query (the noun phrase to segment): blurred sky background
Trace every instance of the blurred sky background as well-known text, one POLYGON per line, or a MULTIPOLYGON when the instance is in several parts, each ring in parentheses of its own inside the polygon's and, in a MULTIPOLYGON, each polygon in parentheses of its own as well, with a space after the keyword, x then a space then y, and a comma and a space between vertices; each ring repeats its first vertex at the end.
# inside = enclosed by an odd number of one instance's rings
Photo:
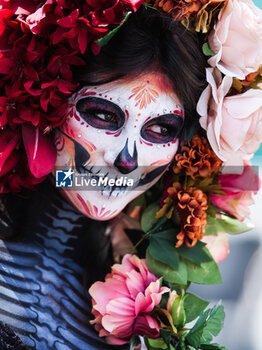
MULTIPOLYGON (((258 7, 262 8, 262 0, 253 0, 253 1, 258 7)), ((261 347, 261 349, 262 349, 262 348, 261 347)))
MULTIPOLYGON (((251 208, 251 214, 250 221, 255 225, 254 229, 248 232, 237 235, 229 235, 230 251, 228 258, 219 264, 220 269, 222 276, 223 284, 211 286, 194 285, 189 289, 197 294, 207 300, 211 301, 211 304, 216 303, 221 299, 225 309, 226 315, 224 327, 220 334, 214 341, 222 345, 226 346, 228 350, 262 350, 262 191, 261 189, 255 197, 255 204, 251 208)), ((260 177, 262 180, 262 145, 255 155, 252 160, 252 165, 257 165, 260 177)), ((262 9, 262 0, 252 0, 256 5, 262 9)))

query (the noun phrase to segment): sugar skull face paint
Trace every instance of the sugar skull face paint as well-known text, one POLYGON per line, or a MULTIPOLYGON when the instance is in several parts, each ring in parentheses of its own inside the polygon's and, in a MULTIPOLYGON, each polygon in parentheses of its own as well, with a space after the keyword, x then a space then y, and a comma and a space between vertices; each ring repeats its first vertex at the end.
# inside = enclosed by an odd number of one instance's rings
POLYGON ((84 215, 97 220, 107 220, 112 218, 122 211, 129 202, 155 184, 168 167, 178 148, 178 137, 183 125, 183 109, 167 78, 162 74, 154 72, 137 77, 127 77, 102 85, 85 87, 71 97, 66 121, 60 130, 56 131, 56 142, 58 153, 56 167, 72 167, 80 174, 88 174, 95 178, 106 176, 117 179, 124 178, 133 180, 133 186, 131 190, 125 185, 102 187, 92 191, 64 189, 66 196, 84 215))

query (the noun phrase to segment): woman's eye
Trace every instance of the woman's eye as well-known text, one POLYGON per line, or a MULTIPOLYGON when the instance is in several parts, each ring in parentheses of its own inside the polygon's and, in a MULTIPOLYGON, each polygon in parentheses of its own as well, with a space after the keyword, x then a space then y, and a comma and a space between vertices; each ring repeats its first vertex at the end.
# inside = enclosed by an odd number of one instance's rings
POLYGON ((168 129, 165 127, 158 125, 153 125, 151 126, 150 126, 146 129, 149 131, 151 131, 158 134, 164 135, 168 135, 168 129))
POLYGON ((109 101, 105 100, 101 98, 92 97, 88 97, 80 100, 76 103, 76 110, 80 117, 93 127, 100 129, 110 130, 111 131, 115 131, 122 127, 125 121, 125 114, 120 107, 109 101))
POLYGON ((179 115, 171 114, 167 114, 150 120, 144 124, 141 130, 141 137, 145 140, 154 143, 167 143, 172 141, 177 138, 182 129, 183 123, 183 118, 179 115))
POLYGON ((101 112, 99 113, 95 113, 95 115, 94 116, 100 119, 108 122, 112 122, 117 123, 117 117, 114 115, 107 112, 101 112))

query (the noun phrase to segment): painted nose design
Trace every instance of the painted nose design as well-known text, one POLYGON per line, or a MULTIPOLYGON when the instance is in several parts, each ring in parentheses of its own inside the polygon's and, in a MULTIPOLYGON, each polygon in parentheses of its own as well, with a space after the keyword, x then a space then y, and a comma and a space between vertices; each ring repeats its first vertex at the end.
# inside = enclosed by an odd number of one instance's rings
POLYGON ((128 150, 128 138, 124 147, 120 152, 114 162, 114 165, 121 173, 126 174, 130 173, 131 172, 135 169, 136 169, 138 165, 137 162, 137 150, 135 141, 134 140, 134 145, 133 156, 131 156, 128 150))

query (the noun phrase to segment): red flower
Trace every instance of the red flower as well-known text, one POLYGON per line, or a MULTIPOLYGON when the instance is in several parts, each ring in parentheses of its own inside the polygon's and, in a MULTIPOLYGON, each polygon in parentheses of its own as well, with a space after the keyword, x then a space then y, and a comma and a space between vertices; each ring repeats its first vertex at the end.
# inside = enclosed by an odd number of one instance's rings
POLYGON ((6 96, 0 96, 0 128, 3 128, 7 123, 12 124, 13 124, 13 120, 17 117, 17 108, 18 104, 22 104, 26 101, 27 97, 19 82, 16 82, 15 84, 10 87, 6 85, 5 90, 6 96))
POLYGON ((33 188, 35 184, 42 181, 47 173, 51 171, 55 158, 55 150, 49 137, 42 133, 49 132, 54 127, 61 125, 66 117, 67 100, 78 85, 73 81, 72 66, 80 66, 86 64, 81 55, 86 51, 87 45, 98 52, 98 47, 95 41, 105 35, 109 30, 108 26, 121 23, 125 12, 131 10, 135 12, 144 1, 138 0, 95 0, 91 1, 53 0, 0 0, 0 128, 0 151, 3 157, 0 161, 0 193, 11 191, 18 192, 22 187, 33 188), (98 22, 95 27, 93 21, 98 22), (7 138, 2 137, 3 132, 7 138), (6 147, 5 152, 1 148, 6 147))
POLYGON ((0 49, 3 53, 7 50, 12 48, 14 42, 18 35, 19 29, 19 24, 18 22, 13 20, 14 13, 11 11, 7 9, 1 9, 0 12, 0 49))
POLYGON ((124 1, 118 0, 86 0, 86 3, 94 10, 91 12, 92 20, 92 26, 106 26, 109 24, 120 24, 126 11, 132 11, 136 12, 141 5, 145 1, 137 0, 130 1, 128 0, 122 0, 124 1))
POLYGON ((50 61, 47 67, 47 71, 50 76, 55 77, 59 74, 60 74, 63 79, 68 81, 72 81, 72 72, 70 66, 71 65, 82 66, 86 64, 84 60, 81 58, 77 56, 78 52, 77 50, 70 52, 67 47, 63 45, 59 45, 57 48, 56 52, 56 56, 53 57, 50 61))
POLYGON ((85 52, 88 43, 99 38, 104 34, 108 32, 108 29, 104 28, 93 27, 88 19, 84 17, 79 17, 79 9, 75 9, 69 16, 62 18, 57 21, 60 27, 54 34, 53 40, 53 44, 59 43, 62 39, 67 38, 69 43, 74 50, 79 48, 82 54, 85 52))
POLYGON ((6 28, 6 23, 10 22, 9 21, 13 16, 14 15, 13 12, 7 9, 1 9, 0 14, 0 37, 3 34, 6 28))
POLYGON ((28 15, 36 10, 38 4, 42 2, 41 0, 0 0, 0 4, 4 9, 8 9, 12 11, 14 14, 19 15, 28 15))

